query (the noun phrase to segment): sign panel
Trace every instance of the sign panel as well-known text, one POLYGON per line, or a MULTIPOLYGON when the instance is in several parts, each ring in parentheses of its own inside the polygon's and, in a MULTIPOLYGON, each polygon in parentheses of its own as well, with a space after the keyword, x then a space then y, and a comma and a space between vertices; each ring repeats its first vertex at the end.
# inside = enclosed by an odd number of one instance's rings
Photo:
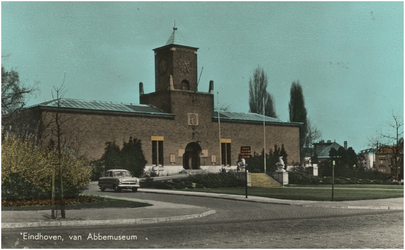
POLYGON ((164 137, 162 136, 151 136, 151 141, 164 141, 164 137))
POLYGON ((241 146, 240 153, 241 157, 247 159, 245 158, 250 158, 251 151, 251 147, 249 146, 241 146))

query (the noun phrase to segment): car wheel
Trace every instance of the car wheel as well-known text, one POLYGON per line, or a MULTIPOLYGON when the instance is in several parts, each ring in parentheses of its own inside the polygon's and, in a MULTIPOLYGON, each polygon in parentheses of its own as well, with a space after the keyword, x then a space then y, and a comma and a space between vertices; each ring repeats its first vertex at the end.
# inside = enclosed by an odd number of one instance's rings
POLYGON ((103 193, 104 192, 106 188, 103 186, 101 186, 100 189, 103 193))
POLYGON ((138 188, 136 187, 134 188, 132 188, 133 193, 134 192, 137 192, 138 188))
POLYGON ((113 188, 113 190, 117 192, 121 192, 121 188, 120 188, 116 185, 114 185, 113 188))

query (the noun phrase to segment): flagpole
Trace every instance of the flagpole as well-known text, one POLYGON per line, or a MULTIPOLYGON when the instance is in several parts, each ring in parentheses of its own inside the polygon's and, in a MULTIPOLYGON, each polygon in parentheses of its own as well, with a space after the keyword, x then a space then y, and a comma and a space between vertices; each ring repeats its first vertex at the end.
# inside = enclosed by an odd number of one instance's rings
POLYGON ((264 144, 264 148, 263 152, 264 158, 264 173, 266 173, 266 142, 265 125, 265 106, 264 97, 263 99, 263 130, 264 144))
POLYGON ((219 139, 219 164, 221 167, 221 159, 222 155, 220 154, 222 154, 221 149, 221 136, 220 121, 220 117, 219 100, 219 92, 217 92, 217 107, 218 119, 218 123, 219 139))

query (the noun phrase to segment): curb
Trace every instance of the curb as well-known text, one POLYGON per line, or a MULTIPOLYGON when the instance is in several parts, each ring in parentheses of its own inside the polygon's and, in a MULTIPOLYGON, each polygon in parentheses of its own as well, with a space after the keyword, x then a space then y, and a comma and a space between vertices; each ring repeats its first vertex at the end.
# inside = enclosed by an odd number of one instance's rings
POLYGON ((132 225, 149 224, 176 221, 199 218, 207 216, 217 212, 214 210, 210 210, 200 214, 196 214, 177 216, 166 217, 156 218, 150 218, 128 219, 102 220, 69 220, 49 221, 35 222, 13 223, 2 223, 1 226, 2 229, 18 228, 41 227, 49 227, 72 226, 78 226, 101 225, 113 225, 134 224, 132 225))
POLYGON ((150 190, 146 189, 142 189, 140 192, 150 193, 171 194, 190 196, 207 197, 224 199, 251 202, 264 203, 271 204, 292 206, 309 207, 334 208, 338 209, 339 208, 349 209, 384 210, 404 210, 404 208, 399 206, 363 206, 341 205, 334 205, 314 204, 316 203, 308 204, 304 204, 290 200, 286 201, 270 200, 266 200, 266 198, 254 196, 250 196, 251 199, 242 197, 237 195, 227 194, 218 194, 199 192, 193 192, 158 190, 154 189, 150 190))
POLYGON ((308 207, 319 207, 324 208, 349 209, 357 209, 374 210, 403 210, 403 207, 396 207, 378 206, 343 206, 325 205, 298 205, 297 203, 297 206, 308 207))

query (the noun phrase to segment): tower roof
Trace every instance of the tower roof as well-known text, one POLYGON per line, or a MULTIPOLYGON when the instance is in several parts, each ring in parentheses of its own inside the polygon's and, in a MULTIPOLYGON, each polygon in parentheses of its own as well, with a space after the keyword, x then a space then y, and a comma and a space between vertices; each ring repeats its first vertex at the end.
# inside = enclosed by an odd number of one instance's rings
POLYGON ((182 35, 182 34, 175 25, 173 28, 173 30, 169 38, 164 46, 155 49, 155 50, 168 47, 169 46, 177 45, 178 46, 182 47, 186 47, 194 49, 198 49, 199 48, 187 45, 187 42, 182 35))
POLYGON ((177 30, 178 30, 177 27, 173 27, 173 31, 171 35, 166 43, 166 45, 174 44, 181 45, 185 45, 184 40, 181 36, 177 30))

